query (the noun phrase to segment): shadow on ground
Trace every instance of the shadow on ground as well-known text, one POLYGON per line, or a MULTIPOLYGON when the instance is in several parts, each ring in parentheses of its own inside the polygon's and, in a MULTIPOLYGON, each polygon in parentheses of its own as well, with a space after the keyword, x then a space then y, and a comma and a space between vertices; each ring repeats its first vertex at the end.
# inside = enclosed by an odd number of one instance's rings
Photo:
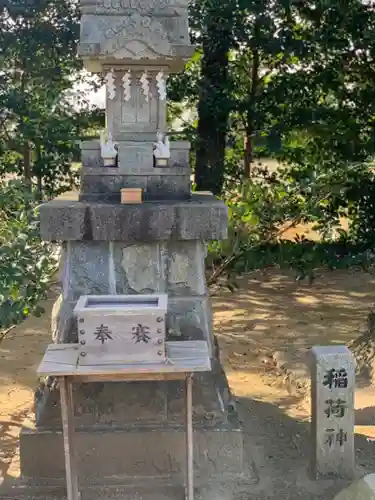
MULTIPOLYGON (((292 500, 302 498, 306 500, 328 500, 333 499, 334 495, 351 482, 343 479, 327 479, 318 481, 311 479, 309 465, 311 457, 310 424, 291 418, 283 411, 279 409, 279 404, 275 405, 245 398, 238 398, 238 408, 245 432, 245 447, 248 458, 252 463, 259 479, 258 484, 254 486, 250 486, 248 491, 236 492, 235 500, 275 499, 284 500, 292 500)), ((369 443, 364 436, 356 434, 357 478, 372 471, 375 448, 375 444, 369 443)), ((298 397, 291 396, 280 399, 280 404, 285 406, 298 404, 298 397)))
MULTIPOLYGON (((369 406, 364 408, 358 409, 355 412, 355 419, 356 425, 367 426, 375 426, 375 406, 369 406)), ((375 446, 374 448, 374 453, 375 451, 375 446)))
POLYGON ((24 410, 11 415, 10 419, 4 420, 0 420, 0 441, 1 445, 0 452, 0 478, 6 477, 12 459, 14 454, 14 450, 17 448, 18 442, 18 435, 22 428, 22 424, 28 413, 28 410, 24 410))
POLYGON ((363 332, 368 315, 373 306, 374 298, 375 277, 371 274, 353 270, 330 272, 320 276, 311 286, 296 282, 294 274, 275 270, 270 270, 264 273, 258 272, 242 277, 239 281, 240 290, 235 293, 223 290, 213 298, 215 332, 218 336, 223 353, 223 359, 229 365, 237 369, 253 371, 254 362, 260 355, 272 355, 277 351, 282 350, 295 353, 296 358, 304 358, 309 348, 314 345, 345 344, 363 332))

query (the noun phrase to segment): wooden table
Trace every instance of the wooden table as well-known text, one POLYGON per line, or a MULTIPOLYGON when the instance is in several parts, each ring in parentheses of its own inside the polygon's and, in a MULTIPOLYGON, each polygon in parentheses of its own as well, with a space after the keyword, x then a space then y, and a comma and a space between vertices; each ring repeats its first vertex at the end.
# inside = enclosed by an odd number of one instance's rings
POLYGON ((167 342, 167 358, 165 363, 141 363, 114 365, 109 364, 79 365, 80 358, 77 344, 52 344, 48 346, 38 370, 38 375, 47 375, 56 377, 59 383, 60 391, 67 487, 67 500, 79 500, 78 475, 76 463, 75 440, 74 411, 72 388, 74 382, 136 381, 185 380, 186 428, 186 500, 194 500, 193 432, 192 409, 192 377, 195 372, 211 371, 211 365, 208 346, 205 341, 167 342))

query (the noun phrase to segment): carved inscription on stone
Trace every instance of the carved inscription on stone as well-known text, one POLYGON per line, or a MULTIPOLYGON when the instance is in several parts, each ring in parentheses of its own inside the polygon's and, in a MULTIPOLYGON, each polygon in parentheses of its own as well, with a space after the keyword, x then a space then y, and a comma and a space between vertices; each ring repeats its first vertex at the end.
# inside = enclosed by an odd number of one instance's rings
POLYGON ((169 282, 172 284, 186 284, 189 280, 189 272, 191 272, 190 263, 188 257, 182 253, 172 252, 170 257, 169 268, 169 282))
POLYGON ((138 143, 139 147, 136 143, 119 143, 119 169, 120 173, 128 173, 132 172, 139 173, 143 170, 149 170, 149 166, 152 165, 152 143, 138 143))
POLYGON ((75 407, 75 415, 79 416, 87 414, 96 415, 112 415, 114 412, 114 403, 101 403, 97 401, 88 401, 80 404, 75 407))
POLYGON ((133 29, 123 28, 115 37, 107 39, 101 46, 101 53, 104 55, 111 55, 118 59, 126 58, 141 59, 139 58, 154 59, 159 55, 171 56, 171 46, 169 42, 166 38, 166 34, 160 26, 160 30, 157 26, 155 30, 147 29, 133 29))
POLYGON ((110 22, 113 20, 101 19, 100 24, 100 28, 103 30, 105 38, 109 39, 118 35, 126 36, 127 34, 144 36, 144 31, 149 31, 157 36, 161 39, 167 39, 167 34, 163 27, 159 22, 154 20, 149 16, 142 16, 137 13, 126 16, 122 16, 117 22, 110 22))
POLYGON ((122 56, 135 58, 140 57, 152 57, 152 55, 171 55, 171 45, 168 39, 167 33, 159 22, 147 16, 142 16, 137 13, 132 15, 123 17, 121 21, 108 24, 105 20, 101 22, 101 31, 104 36, 104 41, 101 45, 101 53, 104 55, 114 55, 116 58, 118 51, 122 56))

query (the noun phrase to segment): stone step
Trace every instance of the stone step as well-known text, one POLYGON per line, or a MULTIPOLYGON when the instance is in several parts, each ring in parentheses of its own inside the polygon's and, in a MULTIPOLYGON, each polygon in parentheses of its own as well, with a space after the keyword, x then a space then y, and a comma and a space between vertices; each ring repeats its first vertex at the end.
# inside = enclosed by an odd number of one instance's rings
MULTIPOLYGON (((185 487, 181 485, 169 484, 155 479, 145 482, 139 481, 134 484, 123 484, 119 478, 107 478, 104 483, 94 479, 93 484, 80 484, 80 500, 184 500, 185 487)), ((0 500, 67 500, 66 489, 63 481, 52 482, 53 486, 37 485, 27 480, 14 480, 5 488, 0 488, 0 500)), ((218 497, 212 492, 220 492, 225 489, 242 491, 246 491, 258 481, 254 476, 241 478, 229 475, 221 475, 209 483, 196 481, 195 488, 195 500, 211 500, 218 497)))
MULTIPOLYGON (((79 474, 81 478, 104 478, 111 476, 146 479, 151 478, 170 478, 179 484, 185 469, 185 433, 183 427, 170 426, 163 424, 157 426, 137 426, 119 429, 91 427, 85 430, 79 429, 76 433, 76 440, 79 474)), ((206 426, 196 427, 194 434, 196 475, 204 478, 224 474, 244 474, 246 469, 244 457, 242 429, 231 422, 218 427, 206 426)), ((20 435, 21 476, 39 480, 43 478, 65 478, 65 471, 62 432, 33 429, 23 429, 20 435)))
MULTIPOLYGON (((185 497, 183 491, 175 492, 166 491, 162 493, 153 492, 143 493, 141 494, 137 492, 125 492, 122 490, 94 489, 81 491, 80 500, 181 500, 185 497)), ((66 494, 61 495, 49 494, 32 494, 26 493, 20 496, 18 494, 16 497, 12 494, 4 496, 0 494, 0 500, 67 500, 66 494)))
MULTIPOLYGON (((87 486, 80 488, 80 500, 182 500, 184 497, 184 487, 163 486, 154 488, 150 487, 132 487, 120 485, 112 486, 95 485, 91 487, 87 486)), ((0 489, 0 500, 67 500, 65 487, 61 489, 42 487, 29 486, 31 487, 15 488, 2 495, 0 489)))

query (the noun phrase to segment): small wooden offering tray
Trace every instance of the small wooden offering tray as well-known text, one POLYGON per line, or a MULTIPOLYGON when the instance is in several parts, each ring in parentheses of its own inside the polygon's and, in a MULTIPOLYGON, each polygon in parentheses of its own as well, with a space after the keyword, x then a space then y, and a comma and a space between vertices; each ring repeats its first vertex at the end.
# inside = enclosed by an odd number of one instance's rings
POLYGON ((142 201, 143 189, 141 188, 122 188, 121 191, 121 204, 136 203, 142 203, 143 199, 142 201))

